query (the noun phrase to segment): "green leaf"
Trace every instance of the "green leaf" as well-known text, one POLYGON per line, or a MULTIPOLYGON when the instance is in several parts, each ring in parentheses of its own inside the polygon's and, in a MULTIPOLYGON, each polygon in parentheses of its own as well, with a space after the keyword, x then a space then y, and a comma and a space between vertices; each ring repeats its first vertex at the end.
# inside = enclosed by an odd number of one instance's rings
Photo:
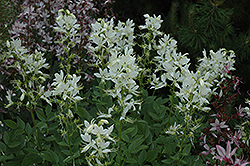
POLYGON ((20 125, 20 128, 24 130, 25 128, 25 124, 18 116, 17 119, 17 123, 19 127, 20 125))
POLYGON ((127 158, 129 159, 125 159, 126 164, 127 163, 132 163, 130 164, 137 163, 137 161, 133 158, 127 158))
POLYGON ((65 142, 57 142, 58 145, 63 146, 67 146, 69 145, 65 142))
POLYGON ((91 118, 90 114, 88 112, 85 108, 82 107, 78 107, 78 109, 76 109, 76 113, 82 118, 90 120, 91 118))
POLYGON ((37 128, 42 132, 43 132, 47 131, 48 127, 46 123, 42 122, 38 122, 40 123, 37 123, 37 128))
POLYGON ((145 132, 144 130, 145 138, 146 138, 150 135, 150 131, 148 125, 145 125, 145 132))
POLYGON ((52 110, 52 106, 48 104, 45 109, 46 115, 50 114, 52 110))
POLYGON ((37 154, 38 152, 36 149, 32 148, 24 148, 24 152, 25 151, 28 153, 32 153, 37 154))
POLYGON ((16 157, 12 154, 8 155, 9 156, 5 155, 1 155, 0 158, 0 162, 1 162, 15 158, 16 157))
POLYGON ((181 160, 181 164, 182 162, 185 166, 187 163, 187 162, 183 160, 181 160))
POLYGON ((51 113, 47 115, 47 121, 51 121, 55 119, 56 118, 54 114, 52 113, 51 113))
POLYGON ((52 157, 50 153, 48 151, 44 151, 40 153, 40 156, 45 160, 53 163, 54 162, 52 157))
POLYGON ((170 156, 170 158, 176 161, 179 159, 179 153, 177 153, 173 156, 170 156))
POLYGON ((156 96, 150 96, 145 99, 145 104, 153 104, 151 103, 155 100, 156 96))
POLYGON ((68 156, 67 158, 62 161, 65 163, 67 163, 71 161, 71 160, 76 158, 80 156, 80 153, 78 152, 76 153, 72 156, 68 156))
POLYGON ((29 155, 26 155, 23 160, 21 164, 21 166, 24 166, 32 164, 28 156, 29 155))
POLYGON ((49 142, 52 141, 56 140, 56 138, 54 136, 50 136, 44 139, 49 142))
POLYGON ((160 119, 158 115, 150 111, 148 113, 152 119, 156 121, 160 121, 160 119))
POLYGON ((129 145, 128 150, 130 153, 137 153, 140 149, 141 145, 145 139, 143 135, 139 135, 137 136, 130 142, 133 142, 129 145))
POLYGON ((16 136, 21 135, 25 132, 24 131, 23 129, 19 129, 15 130, 14 135, 16 136))
POLYGON ((186 157, 184 157, 184 159, 187 163, 187 165, 198 166, 205 166, 206 165, 201 158, 202 157, 200 157, 197 155, 190 155, 186 157))
POLYGON ((45 122, 46 121, 46 117, 42 108, 37 108, 36 113, 37 117, 42 121, 45 122))
POLYGON ((163 142, 165 143, 164 148, 164 152, 166 152, 169 156, 173 155, 173 154, 175 151, 177 146, 172 137, 167 137, 165 141, 163 142))
POLYGON ((171 165, 173 162, 174 161, 170 158, 162 160, 162 162, 168 165, 171 165))
POLYGON ((9 143, 9 135, 5 130, 4 134, 3 139, 6 145, 10 144, 9 143))
MULTIPOLYGON (((158 111, 160 107, 158 106, 160 106, 158 102, 157 104, 156 100, 154 103, 153 101, 153 109, 156 111, 158 111)), ((157 100, 158 100, 158 99, 157 98, 157 100)))
POLYGON ((40 153, 40 155, 43 159, 48 161, 52 163, 50 164, 54 163, 58 163, 59 162, 59 158, 57 154, 51 150, 49 149, 47 149, 47 150, 40 153))
POLYGON ((160 152, 160 148, 158 147, 157 146, 154 150, 150 150, 147 154, 147 161, 151 162, 156 160, 157 157, 159 152, 160 152))
POLYGON ((148 137, 145 139, 145 143, 148 145, 150 145, 152 143, 153 139, 152 140, 153 136, 151 132, 148 137))
POLYGON ((27 123, 25 129, 26 133, 29 135, 31 135, 32 131, 32 129, 29 123, 27 123))
POLYGON ((55 123, 50 124, 48 130, 50 131, 54 130, 58 127, 59 123, 55 122, 55 123))
POLYGON ((55 116, 53 112, 52 111, 52 106, 48 105, 47 105, 45 109, 46 116, 47 118, 46 117, 47 121, 51 121, 55 119, 55 116))
POLYGON ((143 97, 147 97, 148 95, 148 91, 143 88, 142 89, 142 95, 143 97))
POLYGON ((133 137, 137 134, 138 130, 138 126, 136 125, 134 128, 136 129, 131 132, 131 137, 133 137))
POLYGON ((14 148, 20 145, 22 143, 20 142, 12 142, 7 145, 11 148, 14 148))
POLYGON ((129 128, 124 131, 122 132, 126 134, 127 134, 132 132, 135 128, 136 127, 131 127, 129 128))
POLYGON ((61 150, 62 153, 68 156, 70 156, 70 151, 68 150, 61 150))
POLYGON ((4 120, 4 123, 9 127, 12 129, 17 129, 17 125, 14 121, 7 119, 9 120, 4 120))
POLYGON ((138 150, 138 151, 142 150, 145 150, 149 148, 148 145, 141 145, 138 150))
POLYGON ((57 154, 54 152, 50 150, 48 151, 50 152, 52 159, 56 162, 54 163, 58 163, 59 162, 59 158, 57 154))
POLYGON ((6 151, 6 145, 2 142, 0 142, 0 151, 6 151))
POLYGON ((5 166, 17 166, 18 165, 19 166, 23 159, 24 159, 25 155, 19 155, 17 156, 16 156, 11 160, 7 162, 5 166))
POLYGON ((35 156, 29 155, 32 153, 28 153, 24 158, 22 161, 21 166, 25 166, 32 165, 34 161, 32 159, 34 158, 31 158, 35 156))
POLYGON ((146 152, 144 149, 142 152, 141 150, 140 156, 139 154, 138 161, 139 165, 142 165, 146 159, 146 152))
POLYGON ((191 148, 191 144, 187 144, 184 148, 182 152, 182 155, 185 156, 189 155, 191 148))
POLYGON ((124 134, 122 136, 122 140, 126 141, 124 142, 129 142, 130 139, 129 139, 128 135, 124 134))

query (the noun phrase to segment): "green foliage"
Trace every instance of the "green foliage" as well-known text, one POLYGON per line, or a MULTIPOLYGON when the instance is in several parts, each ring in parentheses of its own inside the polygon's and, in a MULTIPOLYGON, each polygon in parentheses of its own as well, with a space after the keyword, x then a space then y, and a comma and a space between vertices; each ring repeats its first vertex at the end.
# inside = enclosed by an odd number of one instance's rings
MULTIPOLYGON (((35 127, 29 123, 25 122, 19 117, 14 121, 9 119, 4 121, 5 128, 9 128, 12 130, 6 130, 3 134, 3 139, 0 143, 1 150, 5 155, 0 156, 0 162, 5 165, 24 165, 31 165, 34 163, 41 165, 72 165, 73 159, 77 163, 84 163, 84 160, 80 158, 80 154, 79 147, 81 141, 79 137, 79 132, 76 130, 72 132, 71 131, 70 140, 72 143, 72 152, 75 154, 71 157, 70 152, 68 149, 68 141, 65 136, 61 135, 58 128, 60 125, 59 121, 55 115, 55 111, 52 107, 48 105, 45 109, 41 108, 36 110, 37 120, 37 125, 39 132, 38 138, 42 144, 41 150, 35 136, 35 127)), ((74 123, 70 126, 74 127, 74 123)))

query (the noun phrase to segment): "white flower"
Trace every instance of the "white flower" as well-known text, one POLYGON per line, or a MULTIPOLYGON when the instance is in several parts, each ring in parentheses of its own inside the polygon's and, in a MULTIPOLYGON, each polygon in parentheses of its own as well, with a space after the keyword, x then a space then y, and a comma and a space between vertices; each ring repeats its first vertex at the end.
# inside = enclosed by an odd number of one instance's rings
POLYGON ((44 100, 52 106, 52 104, 50 100, 51 99, 49 99, 52 94, 52 92, 50 90, 44 91, 44 86, 40 87, 39 88, 39 92, 40 98, 44 99, 44 100))
POLYGON ((12 91, 8 90, 7 92, 7 96, 6 97, 9 103, 7 103, 9 104, 5 106, 5 108, 9 108, 12 104, 13 106, 13 102, 11 98, 12 96, 12 91))
MULTIPOLYGON (((96 124, 94 119, 92 119, 90 123, 87 121, 86 120, 84 121, 85 129, 83 130, 84 134, 82 133, 81 132, 81 137, 84 142, 84 146, 81 151, 81 153, 88 153, 90 157, 95 159, 97 163, 100 163, 100 159, 107 157, 108 153, 112 152, 111 151, 109 148, 109 147, 111 143, 110 141, 106 141, 107 139, 113 141, 115 144, 115 140, 109 135, 112 133, 114 126, 115 125, 111 125, 109 128, 105 129, 103 126, 104 124, 108 124, 108 122, 107 120, 103 120, 99 121, 98 125, 96 124)), ((89 164, 91 164, 90 162, 89 160, 89 164)))
POLYGON ((165 132, 168 134, 175 135, 177 133, 178 134, 179 133, 178 130, 183 126, 179 124, 177 125, 176 126, 176 121, 173 126, 171 124, 170 128, 165 132))
MULTIPOLYGON (((13 52, 17 55, 21 57, 22 55, 28 52, 28 51, 25 47, 21 46, 21 41, 18 37, 18 39, 14 40, 11 41, 11 48, 13 52)), ((12 57, 12 55, 9 56, 12 57)))
POLYGON ((61 69, 60 74, 56 73, 55 75, 55 79, 52 79, 56 82, 54 82, 50 85, 55 86, 53 90, 51 91, 53 96, 62 95, 63 100, 65 100, 69 99, 73 101, 78 101, 84 99, 81 97, 76 95, 79 94, 79 90, 81 89, 77 84, 79 81, 81 77, 82 76, 78 76, 78 78, 74 73, 73 76, 64 77, 64 74, 62 70, 61 69))
POLYGON ((111 118, 112 116, 111 112, 115 111, 113 109, 115 105, 114 104, 112 108, 111 106, 108 110, 108 114, 105 114, 101 112, 99 112, 99 114, 97 118, 111 118))
POLYGON ((145 29, 152 30, 156 32, 157 32, 156 30, 160 29, 161 25, 161 23, 164 21, 160 19, 162 18, 161 17, 160 14, 157 18, 154 14, 153 16, 154 17, 152 17, 147 14, 144 15, 145 19, 146 25, 139 26, 140 29, 145 29))

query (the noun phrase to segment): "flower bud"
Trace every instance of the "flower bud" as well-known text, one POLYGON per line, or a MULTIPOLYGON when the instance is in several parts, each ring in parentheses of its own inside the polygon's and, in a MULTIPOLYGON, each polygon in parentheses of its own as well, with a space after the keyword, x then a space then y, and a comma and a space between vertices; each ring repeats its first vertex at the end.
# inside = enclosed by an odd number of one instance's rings
POLYGON ((43 77, 41 76, 38 78, 42 80, 42 82, 46 81, 47 80, 43 77))
POLYGON ((10 43, 8 39, 6 43, 6 44, 9 49, 10 47, 10 43))
POLYGON ((73 78, 72 75, 68 74, 67 77, 67 79, 72 79, 73 78))
POLYGON ((25 96, 25 92, 24 94, 23 92, 20 98, 20 101, 23 101, 25 96))
POLYGON ((71 110, 68 110, 68 114, 66 115, 70 118, 73 118, 74 116, 71 110))
POLYGON ((103 119, 101 119, 98 124, 98 126, 100 126, 104 124, 109 124, 109 122, 107 120, 103 119))

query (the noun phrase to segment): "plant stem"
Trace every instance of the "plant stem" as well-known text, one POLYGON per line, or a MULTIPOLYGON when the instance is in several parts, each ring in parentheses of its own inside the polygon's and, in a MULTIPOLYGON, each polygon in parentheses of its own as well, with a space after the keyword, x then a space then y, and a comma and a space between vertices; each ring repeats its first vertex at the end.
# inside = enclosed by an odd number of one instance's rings
MULTIPOLYGON (((174 103, 173 101, 175 88, 175 85, 173 85, 173 86, 172 90, 173 88, 172 92, 171 105, 171 109, 169 110, 173 111, 173 107, 174 103)), ((162 143, 161 151, 159 152, 161 152, 158 158, 158 161, 160 161, 160 157, 161 157, 163 153, 162 154, 164 147, 165 142, 167 138, 168 137, 165 137, 162 143)), ((167 127, 168 129, 170 126, 170 121, 172 114, 171 112, 170 112, 168 120, 167 127)))
POLYGON ((101 109, 100 107, 102 113, 102 108, 103 94, 103 82, 101 80, 101 86, 100 95, 101 105, 101 109))
MULTIPOLYGON (((173 101, 174 99, 175 85, 173 85, 172 93, 171 100, 171 106, 170 110, 173 111, 173 107, 174 103, 173 101)), ((170 112, 168 120, 168 121, 167 125, 168 123, 167 128, 170 127, 170 121, 172 114, 172 112, 170 112)))
MULTIPOLYGON (((38 131, 35 120, 33 109, 31 105, 32 104, 29 104, 30 114, 31 112, 32 119, 35 129, 36 135, 36 139, 38 143, 39 149, 42 150, 42 148, 38 135, 38 131)), ((31 101, 30 98, 29 96, 29 101, 31 101)))
POLYGON ((69 132, 69 127, 68 123, 69 123, 68 117, 66 117, 66 122, 67 120, 66 124, 67 132, 68 142, 68 146, 70 151, 70 155, 73 156, 72 150, 71 147, 70 137, 69 132))
POLYGON ((120 166, 122 165, 122 157, 121 144, 122 140, 121 136, 122 128, 122 122, 120 119, 119 130, 119 148, 120 162, 120 166))
POLYGON ((182 138, 179 151, 178 161, 178 165, 177 166, 181 165, 180 164, 181 158, 181 154, 183 146, 183 144, 185 140, 187 128, 188 125, 187 122, 185 124, 184 133, 182 137, 182 138))

